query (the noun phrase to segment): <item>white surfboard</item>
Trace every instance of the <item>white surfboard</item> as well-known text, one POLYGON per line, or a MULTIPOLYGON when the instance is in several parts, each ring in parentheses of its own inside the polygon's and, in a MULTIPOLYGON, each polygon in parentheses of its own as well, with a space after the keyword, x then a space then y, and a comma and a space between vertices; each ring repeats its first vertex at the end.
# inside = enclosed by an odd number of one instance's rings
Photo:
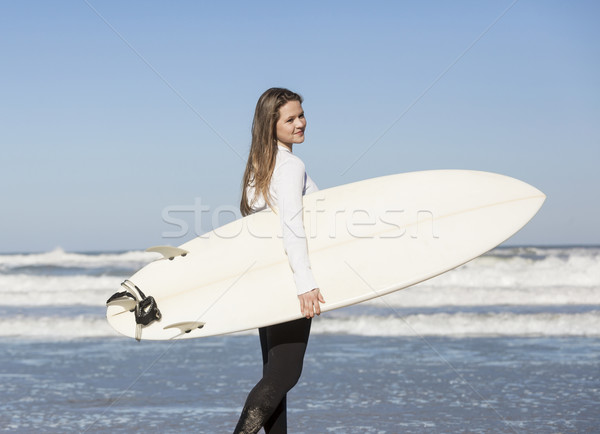
MULTIPOLYGON (((457 267, 502 243, 525 225, 538 211, 545 199, 545 194, 526 183, 506 176, 484 172, 457 170, 436 170, 385 176, 323 190, 304 197, 304 222, 312 270, 327 303, 321 306, 324 312, 358 303, 413 285, 457 267)), ((222 226, 175 249, 156 248, 164 257, 147 265, 129 278, 124 288, 138 288, 128 291, 153 297, 161 317, 147 325, 136 325, 134 306, 136 301, 131 298, 109 303, 106 317, 113 328, 124 335, 144 339, 161 340, 212 336, 250 329, 300 318, 301 314, 291 270, 283 247, 279 217, 272 211, 266 210, 222 226)))

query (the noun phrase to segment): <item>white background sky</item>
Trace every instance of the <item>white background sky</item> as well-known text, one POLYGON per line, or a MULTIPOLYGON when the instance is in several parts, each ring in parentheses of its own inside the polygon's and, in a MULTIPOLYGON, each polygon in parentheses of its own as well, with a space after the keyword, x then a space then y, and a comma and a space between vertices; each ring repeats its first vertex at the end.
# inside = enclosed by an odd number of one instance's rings
MULTIPOLYGON (((175 206, 192 207, 197 199, 212 210, 222 207, 237 208, 241 178, 249 146, 252 115, 258 95, 271 86, 285 86, 304 95, 308 126, 305 144, 294 148, 321 189, 372 177, 416 170, 447 168, 487 170, 513 176, 538 187, 549 196, 543 208, 527 227, 510 240, 510 244, 600 244, 600 169, 600 3, 593 1, 306 1, 302 2, 130 1, 0 1, 0 179, 1 185, 0 252, 46 251, 57 247, 78 251, 137 249, 156 244, 179 244, 195 236, 192 212, 179 215, 190 223, 190 233, 179 239, 164 239, 161 234, 178 229, 162 220, 163 210, 175 206)), ((211 229, 209 213, 203 215, 202 230, 211 229)))

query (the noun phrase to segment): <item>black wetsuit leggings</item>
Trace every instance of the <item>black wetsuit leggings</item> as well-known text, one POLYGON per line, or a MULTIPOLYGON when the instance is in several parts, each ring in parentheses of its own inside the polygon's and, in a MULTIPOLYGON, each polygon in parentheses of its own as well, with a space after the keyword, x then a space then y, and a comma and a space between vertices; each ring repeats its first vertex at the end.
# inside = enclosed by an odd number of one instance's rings
POLYGON ((273 434, 287 433, 286 404, 286 394, 299 380, 309 336, 311 323, 310 319, 303 318, 298 320, 259 329, 263 361, 263 376, 249 394, 234 433, 257 433, 263 426, 266 433, 273 434))

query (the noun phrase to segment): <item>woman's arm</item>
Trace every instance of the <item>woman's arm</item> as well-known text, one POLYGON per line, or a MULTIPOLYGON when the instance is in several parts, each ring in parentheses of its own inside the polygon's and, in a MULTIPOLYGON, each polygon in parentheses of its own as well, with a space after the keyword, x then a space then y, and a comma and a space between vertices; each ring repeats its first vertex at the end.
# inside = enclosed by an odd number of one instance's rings
POLYGON ((303 209, 302 198, 305 176, 305 167, 301 160, 294 158, 290 158, 277 168, 273 175, 272 181, 279 211, 282 228, 283 242, 293 274, 303 315, 307 317, 313 317, 315 313, 320 314, 319 302, 325 302, 319 290, 311 269, 308 254, 305 231, 303 224, 303 209))

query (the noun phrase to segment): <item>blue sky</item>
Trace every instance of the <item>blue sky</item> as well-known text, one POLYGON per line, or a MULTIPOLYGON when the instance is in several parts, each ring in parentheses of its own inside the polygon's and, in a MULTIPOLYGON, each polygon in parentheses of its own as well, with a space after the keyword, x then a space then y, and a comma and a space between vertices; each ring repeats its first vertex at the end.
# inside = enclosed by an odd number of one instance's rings
POLYGON ((475 169, 503 173, 531 183, 549 196, 536 218, 509 242, 513 244, 600 244, 598 191, 600 186, 600 5, 593 1, 434 1, 176 2, 61 1, 0 2, 0 53, 2 60, 0 91, 0 180, 2 184, 0 252, 45 251, 58 247, 78 251, 137 249, 157 244, 181 244, 212 225, 210 211, 203 213, 200 227, 195 229, 194 212, 198 202, 212 210, 237 208, 241 176, 249 145, 252 115, 257 96, 271 86, 286 86, 304 95, 308 126, 305 143, 295 148, 320 188, 393 173, 442 168, 475 169), (163 218, 165 210, 184 209, 176 215, 190 227, 180 238, 163 237, 180 229, 163 218))

